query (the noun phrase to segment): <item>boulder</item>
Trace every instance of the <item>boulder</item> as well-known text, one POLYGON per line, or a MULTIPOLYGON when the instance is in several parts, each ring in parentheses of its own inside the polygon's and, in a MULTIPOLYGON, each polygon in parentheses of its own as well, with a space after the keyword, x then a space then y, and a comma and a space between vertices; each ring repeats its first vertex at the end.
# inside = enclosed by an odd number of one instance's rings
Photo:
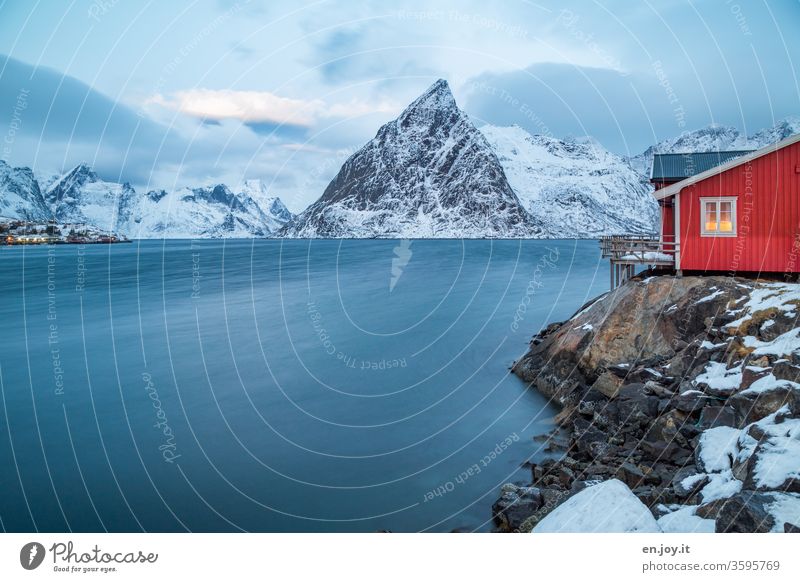
POLYGON ((786 380, 797 383, 800 383, 800 366, 795 365, 787 360, 780 360, 775 362, 771 373, 779 380, 786 380))
POLYGON ((540 521, 533 529, 533 533, 554 533, 558 532, 581 533, 623 533, 627 532, 648 533, 656 533, 660 531, 655 519, 650 511, 632 492, 625 484, 618 480, 613 479, 586 488, 565 500, 540 521))
POLYGON ((629 384, 620 389, 618 393, 619 419, 622 424, 629 424, 635 422, 649 424, 658 414, 658 407, 659 399, 655 396, 647 394, 644 384, 629 384))
POLYGON ((720 499, 700 505, 696 510, 696 515, 702 518, 715 520, 727 499, 720 499))
POLYGON ((676 409, 688 413, 693 413, 702 410, 712 400, 702 392, 698 390, 689 390, 680 394, 674 399, 673 404, 676 409))
POLYGON ((687 422, 688 416, 686 413, 678 410, 671 410, 657 417, 647 432, 645 438, 649 441, 661 441, 670 442, 674 440, 683 426, 687 422))
POLYGON ((775 491, 800 493, 800 419, 790 418, 777 414, 747 428, 747 436, 755 441, 754 447, 749 441, 746 451, 752 450, 748 459, 738 467, 740 475, 744 474, 744 488, 761 491, 775 491))
POLYGON ((624 381, 616 375, 610 372, 603 372, 592 385, 591 389, 609 399, 612 399, 616 397, 624 381))
POLYGON ((715 520, 715 532, 720 533, 763 533, 770 532, 775 524, 773 516, 769 513, 767 506, 773 502, 772 496, 751 491, 743 491, 726 500, 721 505, 715 520))
POLYGON ((634 490, 645 482, 645 474, 641 469, 631 462, 624 462, 617 471, 617 478, 621 480, 629 487, 634 490))
POLYGON ((738 426, 743 427, 776 412, 784 406, 789 406, 791 410, 798 408, 800 401, 800 391, 788 383, 775 383, 772 387, 759 390, 752 388, 739 392, 730 397, 727 402, 733 409, 738 426))
POLYGON ((771 372, 771 368, 752 366, 754 365, 748 365, 743 367, 742 372, 742 380, 739 389, 744 390, 748 388, 757 381, 768 376, 771 372))
POLYGON ((687 466, 677 471, 674 476, 671 483, 676 496, 683 499, 690 497, 701 490, 709 481, 708 476, 704 473, 699 473, 694 466, 687 466))
POLYGON ((543 506, 543 500, 540 490, 534 487, 518 487, 512 484, 507 484, 504 488, 501 496, 492 507, 495 522, 502 531, 518 531, 522 523, 543 506))
POLYGON ((697 515, 695 506, 686 506, 672 512, 667 513, 659 518, 657 522, 660 528, 666 533, 714 533, 715 523, 713 519, 706 519, 697 515))
POLYGON ((647 282, 632 280, 600 298, 563 324, 552 328, 533 342, 528 352, 513 366, 513 372, 548 397, 560 403, 566 402, 574 388, 573 383, 588 385, 597 380, 597 370, 620 364, 633 363, 640 367, 656 366, 672 358, 681 350, 688 349, 687 338, 694 338, 707 332, 706 320, 726 311, 730 299, 741 295, 737 279, 719 276, 688 276, 680 278, 666 276, 649 278, 647 282), (669 317, 665 317, 665 306, 670 309, 669 317))
POLYGON ((705 406, 702 410, 698 426, 703 430, 720 426, 734 427, 737 426, 736 415, 733 407, 725 405, 723 406, 716 405, 714 406, 705 406))
POLYGON ((732 464, 738 450, 737 445, 740 434, 740 430, 729 427, 717 427, 703 432, 698 441, 695 451, 695 463, 699 472, 720 472, 732 469, 732 464))
POLYGON ((693 452, 685 448, 675 442, 653 441, 641 441, 639 448, 642 452, 643 458, 655 462, 667 462, 676 465, 683 465, 692 458, 693 452))

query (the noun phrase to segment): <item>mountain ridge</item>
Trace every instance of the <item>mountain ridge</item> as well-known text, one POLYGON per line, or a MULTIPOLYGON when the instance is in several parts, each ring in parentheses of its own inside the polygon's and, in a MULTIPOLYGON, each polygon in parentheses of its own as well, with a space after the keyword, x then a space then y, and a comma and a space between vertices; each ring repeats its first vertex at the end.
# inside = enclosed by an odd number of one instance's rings
POLYGON ((501 127, 485 125, 477 129, 467 114, 459 109, 447 82, 441 78, 413 101, 397 118, 383 125, 371 140, 349 157, 318 200, 296 216, 258 179, 244 180, 234 191, 224 184, 137 193, 130 184, 105 181, 85 162, 49 179, 38 179, 29 167, 12 167, 0 159, 0 218, 89 224, 101 229, 139 238, 251 237, 432 238, 585 238, 608 234, 647 234, 657 232, 658 212, 648 177, 654 154, 759 148, 800 132, 800 117, 790 116, 747 136, 734 127, 714 124, 661 141, 634 156, 620 156, 608 151, 593 137, 559 139, 530 133, 517 126, 501 127))
POLYGON ((446 81, 440 78, 417 98, 395 119, 382 126, 374 137, 348 159, 320 197, 277 234, 290 238, 340 237, 365 238, 446 238, 523 237, 540 233, 541 229, 523 207, 507 180, 502 166, 483 135, 458 107, 446 81))
POLYGON ((86 224, 103 230, 137 238, 208 238, 269 236, 291 219, 292 214, 278 197, 269 196, 266 187, 258 180, 248 180, 235 192, 223 184, 192 188, 186 187, 171 191, 153 190, 141 195, 127 182, 122 184, 105 181, 87 164, 82 162, 67 171, 48 180, 43 190, 30 168, 12 168, 0 159, 0 218, 42 222, 52 220, 64 224, 86 224))

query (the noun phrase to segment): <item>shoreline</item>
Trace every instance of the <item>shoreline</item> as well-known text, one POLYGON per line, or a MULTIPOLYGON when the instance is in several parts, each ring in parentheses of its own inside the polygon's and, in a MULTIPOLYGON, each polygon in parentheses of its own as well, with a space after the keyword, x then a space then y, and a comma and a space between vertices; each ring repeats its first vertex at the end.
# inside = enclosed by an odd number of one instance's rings
POLYGON ((548 325, 532 339, 529 350, 511 370, 528 384, 562 408, 555 419, 559 429, 550 434, 567 437, 563 452, 532 466, 530 484, 505 484, 492 508, 497 532, 545 531, 743 531, 795 531, 800 523, 800 340, 795 309, 800 303, 800 285, 782 282, 760 282, 741 278, 660 275, 635 278, 623 286, 588 303, 567 321, 548 325), (636 524, 609 524, 601 512, 595 525, 578 526, 577 514, 595 511, 603 489, 614 489, 612 497, 640 518, 636 524))

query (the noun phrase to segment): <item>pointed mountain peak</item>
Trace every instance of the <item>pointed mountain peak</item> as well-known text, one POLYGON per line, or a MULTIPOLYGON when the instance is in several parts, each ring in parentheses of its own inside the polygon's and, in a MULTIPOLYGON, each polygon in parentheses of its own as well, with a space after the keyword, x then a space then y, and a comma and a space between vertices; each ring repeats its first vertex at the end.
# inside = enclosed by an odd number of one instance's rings
POLYGON ((82 162, 77 165, 65 173, 50 186, 50 190, 61 185, 75 185, 80 186, 87 182, 93 182, 99 179, 97 175, 88 164, 82 162))
POLYGON ((256 178, 245 180, 238 190, 243 194, 251 196, 260 197, 266 196, 268 192, 267 186, 263 183, 261 179, 256 178))
POLYGON ((90 177, 96 177, 96 175, 88 164, 84 162, 81 162, 68 172, 69 175, 76 176, 80 175, 90 177))
POLYGON ((433 84, 421 95, 411 103, 400 117, 406 117, 416 112, 457 109, 455 99, 447 81, 443 79, 439 79, 433 84))

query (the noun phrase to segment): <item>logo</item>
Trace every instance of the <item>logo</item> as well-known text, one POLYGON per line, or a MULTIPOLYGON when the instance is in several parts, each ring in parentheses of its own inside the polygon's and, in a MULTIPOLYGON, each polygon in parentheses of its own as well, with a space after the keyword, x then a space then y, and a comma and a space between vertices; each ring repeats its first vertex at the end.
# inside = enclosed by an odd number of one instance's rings
POLYGON ((398 282, 403 273, 404 267, 407 266, 413 254, 410 248, 413 241, 407 239, 403 239, 399 243, 393 250, 395 256, 392 260, 391 275, 389 289, 391 293, 398 282))
POLYGON ((30 542, 23 546, 20 552, 20 562, 23 568, 27 570, 33 570, 41 565, 45 557, 46 552, 44 547, 42 544, 35 542, 30 542))

